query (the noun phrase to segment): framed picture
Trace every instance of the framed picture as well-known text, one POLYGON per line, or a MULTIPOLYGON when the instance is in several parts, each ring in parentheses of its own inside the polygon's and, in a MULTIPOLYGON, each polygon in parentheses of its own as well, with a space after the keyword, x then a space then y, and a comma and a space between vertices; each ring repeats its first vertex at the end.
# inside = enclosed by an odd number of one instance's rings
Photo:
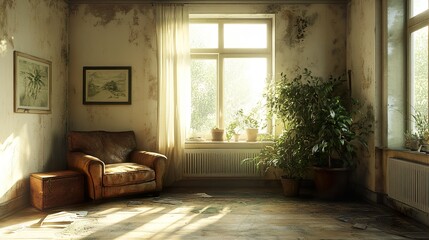
POLYGON ((51 109, 51 67, 52 65, 50 61, 46 60, 23 53, 14 50, 14 111, 20 113, 50 113, 51 109))
POLYGON ((124 67, 83 67, 83 104, 131 104, 131 67, 126 66, 124 67))

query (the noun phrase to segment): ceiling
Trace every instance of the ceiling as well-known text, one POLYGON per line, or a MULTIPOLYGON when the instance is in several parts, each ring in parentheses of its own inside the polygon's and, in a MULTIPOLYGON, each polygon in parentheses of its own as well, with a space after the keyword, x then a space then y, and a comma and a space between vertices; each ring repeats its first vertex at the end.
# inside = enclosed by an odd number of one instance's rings
POLYGON ((322 3, 338 3, 343 4, 348 2, 350 0, 68 0, 69 3, 74 4, 84 4, 88 3, 95 4, 102 4, 109 3, 114 4, 151 3, 184 3, 207 4, 217 4, 215 3, 224 4, 251 4, 249 3, 256 4, 281 4, 288 3, 299 4, 322 3))

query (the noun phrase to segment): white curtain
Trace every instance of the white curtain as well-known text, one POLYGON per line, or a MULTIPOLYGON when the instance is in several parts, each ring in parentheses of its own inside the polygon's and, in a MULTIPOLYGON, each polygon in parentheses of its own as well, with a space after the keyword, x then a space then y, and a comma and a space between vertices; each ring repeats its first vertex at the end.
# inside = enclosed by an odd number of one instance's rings
POLYGON ((159 83, 158 106, 158 151, 167 156, 168 160, 165 182, 168 186, 182 177, 182 162, 184 150, 186 115, 187 117, 189 98, 190 71, 189 26, 188 12, 186 6, 174 4, 160 4, 156 6, 156 21, 158 56, 158 79, 159 83))

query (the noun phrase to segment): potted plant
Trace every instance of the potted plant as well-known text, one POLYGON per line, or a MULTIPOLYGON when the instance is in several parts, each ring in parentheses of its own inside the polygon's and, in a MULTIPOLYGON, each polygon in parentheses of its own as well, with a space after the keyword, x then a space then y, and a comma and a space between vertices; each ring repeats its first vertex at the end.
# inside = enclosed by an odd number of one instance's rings
POLYGON ((286 124, 290 125, 295 131, 296 136, 306 139, 304 150, 308 150, 301 155, 312 160, 314 167, 314 179, 319 195, 326 198, 334 198, 342 195, 348 182, 349 171, 355 166, 356 148, 358 144, 366 147, 366 138, 371 131, 371 121, 369 114, 358 121, 353 118, 358 102, 342 94, 341 88, 344 82, 341 77, 335 78, 331 77, 326 80, 312 75, 311 71, 304 69, 303 73, 298 73, 291 80, 283 73, 280 80, 274 83, 267 95, 267 102, 271 113, 276 115, 286 124), (338 179, 330 175, 338 175, 346 178, 338 179))
POLYGON ((243 129, 243 121, 242 123, 243 110, 241 109, 235 113, 233 117, 233 120, 227 125, 226 132, 226 137, 229 142, 234 136, 234 141, 237 142, 238 142, 240 134, 243 129))
POLYGON ((284 195, 290 197, 299 195, 299 191, 302 178, 306 174, 308 166, 308 159, 302 155, 311 149, 304 149, 308 146, 303 138, 301 138, 295 134, 293 129, 289 129, 284 131, 280 136, 274 139, 272 144, 266 145, 262 148, 258 155, 246 161, 253 161, 259 169, 263 169, 264 171, 280 169, 282 170, 281 181, 284 195))
POLYGON ((212 128, 211 131, 212 137, 212 141, 223 141, 224 129, 223 129, 216 127, 214 128, 212 128))
POLYGON ((412 131, 407 131, 405 134, 405 143, 404 141, 405 148, 415 151, 419 150, 421 146, 425 146, 423 150, 427 151, 426 147, 428 145, 429 135, 429 124, 428 117, 420 112, 419 111, 415 111, 415 113, 411 115, 412 117, 413 122, 414 120, 415 131, 411 132, 412 131))
POLYGON ((372 131, 372 112, 363 113, 359 111, 361 106, 358 101, 350 97, 341 90, 344 81, 341 76, 336 78, 332 77, 324 81, 320 78, 312 76, 310 71, 306 70, 303 74, 307 80, 307 87, 311 88, 314 93, 312 100, 307 103, 308 108, 311 113, 309 120, 314 129, 312 140, 313 144, 312 151, 314 162, 314 177, 315 185, 319 195, 324 198, 332 199, 343 197, 347 191, 350 176, 350 172, 356 165, 356 158, 357 148, 361 146, 367 149, 367 137, 372 131))
POLYGON ((244 109, 239 109, 236 113, 236 115, 242 124, 243 128, 246 129, 247 139, 248 142, 256 142, 257 140, 258 133, 260 124, 259 125, 258 108, 256 107, 253 109, 248 113, 244 113, 244 109))

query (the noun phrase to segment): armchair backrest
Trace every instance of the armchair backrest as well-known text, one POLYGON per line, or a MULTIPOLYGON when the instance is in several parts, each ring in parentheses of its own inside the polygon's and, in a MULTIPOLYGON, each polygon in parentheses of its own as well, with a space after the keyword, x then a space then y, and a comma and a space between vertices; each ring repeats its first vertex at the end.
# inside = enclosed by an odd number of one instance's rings
POLYGON ((134 131, 117 132, 95 131, 71 131, 68 135, 68 150, 71 152, 81 152, 98 158, 106 164, 125 162, 127 162, 130 153, 136 149, 136 143, 134 131))

